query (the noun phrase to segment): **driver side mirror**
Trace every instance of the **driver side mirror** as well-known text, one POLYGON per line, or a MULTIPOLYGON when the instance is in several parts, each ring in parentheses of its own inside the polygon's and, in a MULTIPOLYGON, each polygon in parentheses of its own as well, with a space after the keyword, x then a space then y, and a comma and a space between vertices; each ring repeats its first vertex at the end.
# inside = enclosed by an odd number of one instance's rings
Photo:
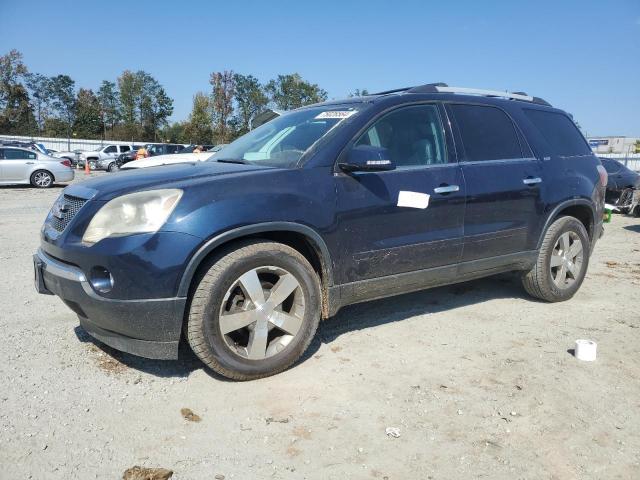
POLYGON ((386 148, 367 145, 360 145, 352 148, 347 155, 346 162, 341 162, 337 165, 345 172, 363 172, 386 171, 394 170, 396 166, 389 158, 389 154, 386 148))

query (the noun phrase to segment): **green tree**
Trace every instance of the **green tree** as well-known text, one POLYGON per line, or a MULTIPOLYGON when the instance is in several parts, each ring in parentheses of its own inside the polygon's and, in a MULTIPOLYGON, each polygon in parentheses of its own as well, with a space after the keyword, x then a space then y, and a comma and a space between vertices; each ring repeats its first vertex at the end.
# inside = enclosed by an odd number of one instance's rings
POLYGON ((214 135, 216 143, 228 143, 232 137, 232 130, 230 122, 232 117, 235 90, 234 71, 225 71, 223 72, 215 72, 210 75, 210 83, 212 86, 212 111, 214 135))
POLYGON ((31 94, 31 101, 34 109, 34 113, 37 126, 37 132, 42 133, 45 121, 49 114, 50 106, 51 82, 50 78, 44 75, 37 73, 30 73, 25 76, 25 82, 31 94))
POLYGON ((357 89, 356 89, 348 95, 350 98, 357 97, 365 96, 369 95, 369 93, 367 89, 361 89, 363 90, 357 89))
POLYGON ((188 122, 175 122, 165 127, 160 131, 159 136, 164 142, 171 143, 190 143, 189 137, 185 134, 188 126, 188 122))
POLYGON ((136 137, 140 135, 138 118, 138 105, 142 90, 141 82, 137 74, 126 69, 117 80, 120 99, 120 115, 123 122, 123 126, 122 130, 126 136, 127 139, 136 137))
POLYGON ((51 91, 52 109, 57 114, 57 118, 66 124, 66 135, 69 140, 68 145, 70 149, 70 139, 76 116, 76 108, 77 104, 75 92, 75 81, 71 79, 68 75, 58 75, 51 78, 51 91))
POLYGON ((19 135, 28 135, 34 132, 36 124, 27 90, 23 83, 28 71, 22 60, 22 54, 16 50, 12 50, 5 55, 0 56, 0 132, 19 135))
POLYGON ((100 106, 101 120, 103 124, 103 137, 106 137, 107 128, 113 135, 113 130, 120 120, 120 104, 119 93, 115 83, 106 80, 102 82, 97 94, 97 98, 100 106))
POLYGON ((81 88, 78 92, 76 102, 76 115, 73 130, 76 135, 81 138, 99 138, 103 130, 103 125, 101 115, 101 107, 98 99, 92 90, 81 88))
POLYGON ((212 126, 212 111, 210 98, 204 92, 197 92, 193 99, 193 106, 188 121, 185 125, 185 129, 184 133, 189 143, 202 144, 211 144, 213 135, 212 126))
POLYGON ((275 107, 284 110, 289 110, 301 107, 307 105, 324 101, 327 99, 327 92, 317 85, 305 81, 298 73, 284 75, 278 75, 277 79, 272 80, 266 85, 265 89, 275 107))
POLYGON ((241 135, 247 132, 251 129, 251 122, 255 115, 264 110, 267 105, 269 100, 265 93, 263 88, 257 78, 251 75, 234 74, 235 89, 236 113, 234 117, 234 123, 236 126, 236 135, 241 135))

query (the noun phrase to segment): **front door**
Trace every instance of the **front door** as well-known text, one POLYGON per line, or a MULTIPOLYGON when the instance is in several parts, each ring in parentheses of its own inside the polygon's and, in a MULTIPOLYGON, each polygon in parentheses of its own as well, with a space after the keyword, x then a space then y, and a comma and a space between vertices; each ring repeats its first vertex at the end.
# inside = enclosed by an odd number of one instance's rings
POLYGON ((460 169, 451 150, 450 137, 441 119, 441 108, 434 104, 420 104, 397 108, 378 119, 354 142, 354 146, 367 145, 386 148, 397 170, 381 172, 337 173, 335 177, 338 201, 337 227, 341 253, 338 270, 339 284, 453 264, 459 261, 462 250, 465 200, 465 186, 460 169))
POLYGON ((531 242, 529 237, 537 234, 536 229, 543 207, 540 196, 542 177, 541 161, 533 156, 521 133, 519 133, 510 117, 502 109, 493 106, 466 104, 451 104, 446 107, 457 126, 457 150, 467 189, 466 209, 464 226, 465 237, 462 261, 466 262, 527 251, 531 242))

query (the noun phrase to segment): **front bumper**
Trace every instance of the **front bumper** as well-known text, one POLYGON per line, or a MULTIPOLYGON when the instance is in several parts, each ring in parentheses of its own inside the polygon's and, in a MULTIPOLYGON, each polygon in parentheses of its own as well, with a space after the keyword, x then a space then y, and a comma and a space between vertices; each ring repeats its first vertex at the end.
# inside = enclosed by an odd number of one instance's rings
POLYGON ((56 295, 79 316, 81 326, 93 337, 118 350, 147 358, 162 359, 177 359, 183 316, 187 298, 173 298, 130 300, 116 300, 103 297, 96 292, 82 270, 73 265, 59 261, 40 249, 33 257, 36 290, 40 293, 56 295))

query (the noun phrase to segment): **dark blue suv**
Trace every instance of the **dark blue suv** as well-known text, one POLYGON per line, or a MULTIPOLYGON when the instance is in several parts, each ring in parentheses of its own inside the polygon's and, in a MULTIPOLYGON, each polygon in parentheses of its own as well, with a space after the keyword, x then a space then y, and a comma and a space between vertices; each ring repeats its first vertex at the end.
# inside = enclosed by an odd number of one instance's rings
POLYGON ((122 172, 67 187, 55 203, 42 228, 41 246, 34 258, 37 291, 57 295, 79 316, 82 327, 94 337, 114 348, 149 358, 176 358, 182 337, 205 364, 226 377, 244 380, 266 376, 286 369, 300 357, 313 338, 321 318, 333 316, 341 306, 509 271, 521 271, 525 289, 533 296, 551 302, 570 299, 582 284, 595 242, 601 236, 607 174, 568 114, 528 94, 476 90, 432 84, 314 105, 290 112, 244 135, 205 162, 122 172))

